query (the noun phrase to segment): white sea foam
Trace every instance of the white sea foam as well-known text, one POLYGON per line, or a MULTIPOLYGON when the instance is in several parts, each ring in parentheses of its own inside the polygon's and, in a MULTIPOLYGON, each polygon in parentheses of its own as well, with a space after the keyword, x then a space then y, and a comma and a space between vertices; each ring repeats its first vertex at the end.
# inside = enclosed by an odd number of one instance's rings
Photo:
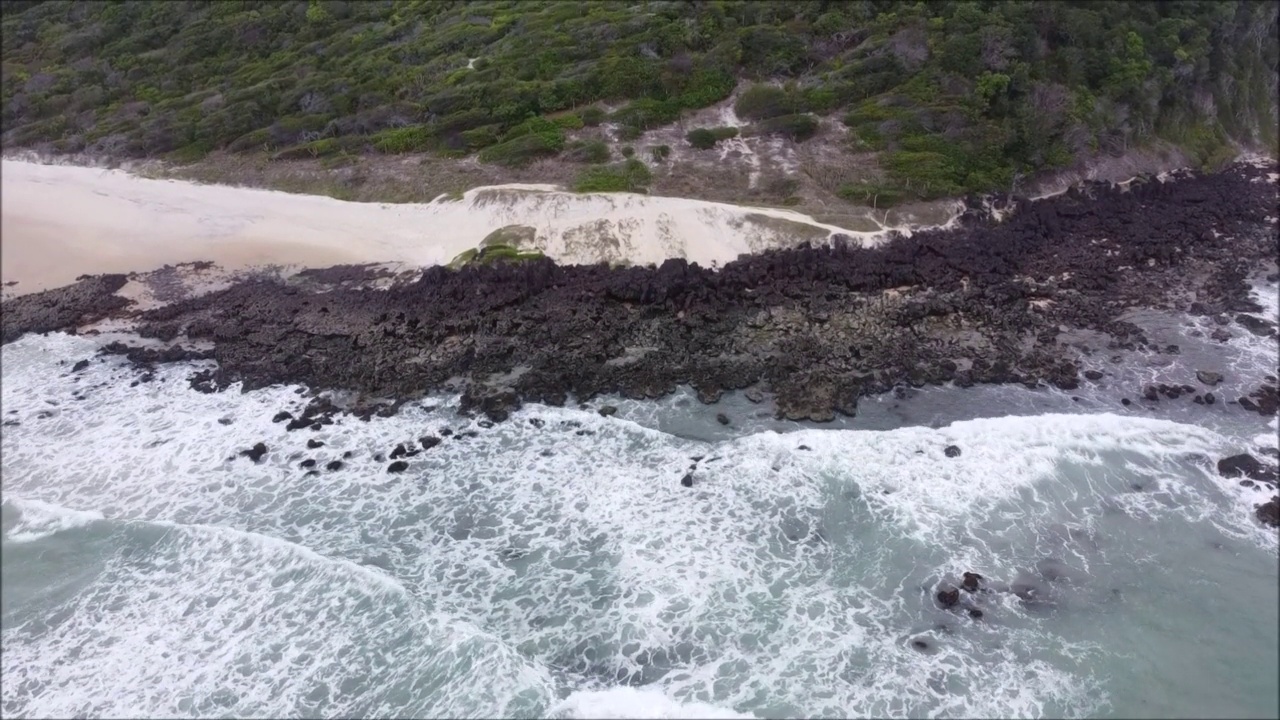
POLYGON ((594 719, 631 718, 637 719, 662 718, 751 718, 756 716, 737 712, 703 703, 682 703, 671 700, 659 692, 628 687, 614 687, 606 690, 592 691, 577 691, 551 709, 549 715, 553 717, 594 719))
POLYGON ((5 533, 4 541, 8 543, 22 543, 35 541, 62 531, 85 526, 95 521, 102 520, 104 516, 98 511, 73 511, 36 500, 21 501, 13 498, 5 498, 5 502, 19 511, 19 518, 13 527, 5 533))
POLYGON ((153 382, 129 388, 132 372, 114 358, 75 374, 55 362, 87 356, 94 345, 84 338, 27 337, 4 347, 3 417, 21 421, 2 435, 4 493, 98 513, 157 533, 155 571, 121 558, 109 562, 57 631, 21 640, 7 629, 4 670, 22 667, 27 687, 51 688, 21 707, 26 714, 300 713, 323 706, 325 714, 502 714, 524 706, 530 714, 672 716, 749 711, 757 716, 1086 715, 1106 707, 1108 692, 1094 627, 1104 601, 1089 594, 1130 558, 1163 573, 1133 533, 1162 533, 1160 543, 1178 541, 1153 520, 1180 516, 1244 529, 1249 522, 1192 459, 1219 451, 1227 441, 1212 432, 1171 422, 1092 415, 1004 418, 884 432, 818 431, 763 433, 709 445, 593 413, 533 406, 474 438, 452 439, 409 460, 409 471, 393 475, 372 455, 445 428, 473 429, 451 414, 410 405, 397 417, 364 422, 345 417, 321 431, 288 432, 269 418, 306 402, 291 387, 205 395, 186 388, 187 367, 162 366, 153 382), (1048 557, 1097 579, 1061 597, 1084 618, 1069 632, 1005 594, 981 600, 992 620, 962 625, 933 607, 931 587, 967 568, 1007 580, 1048 557), (370 679, 405 689, 400 701, 358 693, 340 702, 333 688, 370 679), (277 646, 283 636, 312 649, 298 668, 277 646), (346 467, 308 477, 298 461, 342 459, 346 467), (158 646, 171 653, 156 680, 141 674, 158 646), (271 449, 260 465, 235 454, 261 440, 271 449), (345 657, 368 658, 366 670, 344 674, 336 668, 345 657), (447 677, 457 682, 423 690, 408 678, 447 677), (700 456, 692 489, 680 486, 693 456, 700 456), (440 661, 440 647, 479 649, 440 661), (395 642, 405 632, 419 659, 395 642), (319 677, 332 694, 312 699, 319 677), (917 637, 929 637, 928 653, 910 646, 917 637), (209 595, 224 598, 206 611, 198 606, 209 595), (473 678, 469 667, 497 667, 473 678), (308 437, 327 444, 308 451, 308 437))

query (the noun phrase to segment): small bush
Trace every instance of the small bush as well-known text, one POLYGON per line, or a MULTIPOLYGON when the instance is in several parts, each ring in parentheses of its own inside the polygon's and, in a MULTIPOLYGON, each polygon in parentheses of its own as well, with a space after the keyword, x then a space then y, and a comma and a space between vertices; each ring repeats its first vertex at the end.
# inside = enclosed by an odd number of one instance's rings
POLYGON ((568 145, 563 157, 567 161, 594 164, 599 164, 607 162, 610 156, 609 146, 604 142, 599 140, 585 141, 578 141, 568 145))
POLYGON ((553 118, 553 122, 559 127, 565 130, 575 130, 583 128, 585 124, 583 119, 579 116, 574 114, 567 114, 553 118))
POLYGON ((397 154, 427 150, 432 146, 434 138, 431 128, 425 125, 414 125, 405 127, 383 130, 374 134, 371 138, 372 145, 379 151, 388 154, 397 154))
POLYGON ((739 117, 748 119, 761 120, 797 112, 796 103, 792 95, 782 88, 768 85, 754 85, 744 90, 734 105, 734 111, 739 117))
POLYGON ((643 131, 669 124, 679 119, 681 108, 674 102, 653 100, 649 98, 643 98, 632 102, 616 111, 611 118, 621 126, 643 131))
POLYGON ((656 162, 662 162, 669 158, 671 154, 671 148, 667 145, 660 145, 650 149, 651 158, 656 162))
POLYGON ((599 125, 605 120, 606 114, 604 110, 597 106, 590 106, 583 109, 579 115, 584 125, 588 127, 594 127, 599 125))
POLYGON ((762 135, 774 135, 787 137, 798 142, 802 142, 814 136, 819 126, 819 122, 815 116, 807 114, 798 114, 796 115, 785 115, 764 120, 753 126, 753 132, 762 135))
POLYGON ((630 146, 623 146, 620 151, 621 155, 625 158, 630 158, 634 156, 635 152, 634 147, 630 146))
POLYGON ((633 158, 619 164, 607 166, 594 166, 583 171, 575 181, 574 190, 581 193, 598 192, 644 192, 652 178, 651 172, 644 163, 633 158))
POLYGON ((726 126, 714 128, 697 128, 689 132, 686 136, 686 140, 694 147, 701 150, 712 149, 719 141, 730 139, 738 136, 739 132, 738 128, 726 126))
POLYGON ((491 124, 461 132, 460 135, 468 150, 479 150, 498 143, 501 138, 501 124, 491 124))
POLYGON ((555 155, 563 148, 564 140, 563 135, 550 135, 542 133, 520 135, 513 139, 486 148, 479 153, 479 160, 482 162, 514 167, 524 166, 538 159, 555 155))

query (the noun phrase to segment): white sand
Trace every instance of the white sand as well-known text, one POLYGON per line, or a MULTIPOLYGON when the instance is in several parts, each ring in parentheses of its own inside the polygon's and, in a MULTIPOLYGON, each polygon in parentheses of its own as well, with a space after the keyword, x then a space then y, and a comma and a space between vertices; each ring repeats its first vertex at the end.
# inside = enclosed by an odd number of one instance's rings
POLYGON ((270 264, 318 267, 344 263, 396 262, 420 266, 445 263, 505 225, 526 225, 536 229, 535 247, 562 263, 627 262, 644 265, 679 256, 703 265, 723 264, 745 253, 809 241, 824 242, 835 232, 873 244, 883 233, 859 233, 820 223, 798 213, 684 199, 630 194, 580 195, 541 185, 511 185, 471 190, 458 200, 442 198, 427 204, 353 203, 324 197, 138 177, 124 171, 4 159, 0 173, 0 281, 20 281, 10 292, 24 293, 64 285, 85 273, 144 272, 173 263, 208 260, 228 269, 270 264))

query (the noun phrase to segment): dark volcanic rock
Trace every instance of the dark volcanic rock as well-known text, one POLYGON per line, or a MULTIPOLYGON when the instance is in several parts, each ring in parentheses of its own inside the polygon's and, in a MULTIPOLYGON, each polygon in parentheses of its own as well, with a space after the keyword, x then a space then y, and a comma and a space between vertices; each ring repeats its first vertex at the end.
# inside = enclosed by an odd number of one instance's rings
POLYGON ((952 445, 948 445, 944 450, 944 455, 949 458, 953 458, 961 456, 961 450, 958 446, 952 445))
POLYGON ((1273 527, 1280 527, 1280 496, 1273 496, 1273 498, 1267 502, 1256 506, 1255 514, 1259 521, 1266 525, 1273 527))
POLYGON ((42 333, 69 329, 107 317, 130 305, 130 301, 114 294, 128 282, 126 275, 115 274, 87 277, 65 287, 20 296, 0 302, 0 344, 6 344, 18 339, 27 332, 42 333))
POLYGON ((397 460, 389 465, 387 469, 387 473, 399 473, 408 468, 408 462, 401 460, 397 460))
MULTIPOLYGON (((1023 204, 1001 223, 972 219, 954 230, 922 230, 869 248, 851 244, 797 247, 747 255, 714 271, 674 258, 657 267, 559 266, 551 261, 427 268, 417 279, 393 282, 385 289, 368 288, 365 270, 318 272, 298 284, 257 278, 139 314, 139 334, 209 342, 218 368, 191 380, 201 391, 217 391, 239 381, 247 391, 283 382, 401 400, 440 390, 462 393, 461 412, 500 423, 525 400, 557 405, 613 394, 631 398, 658 398, 687 383, 704 403, 735 390, 769 391, 782 417, 826 422, 855 410, 859 398, 903 388, 942 384, 1011 383, 1076 387, 1080 349, 1063 339, 1077 329, 1106 333, 1122 348, 1151 345, 1136 327, 1120 319, 1135 307, 1180 310, 1174 298, 1195 297, 1206 312, 1238 314, 1251 311, 1247 278, 1261 260, 1275 256, 1275 238, 1257 232, 1277 204, 1275 183, 1253 182, 1270 171, 1241 165, 1221 173, 1146 185, 1133 193, 1103 186, 1023 204)), ((31 329, 65 329, 108 306, 118 313, 123 299, 105 300, 82 284, 61 291, 98 300, 53 312, 41 322, 11 320, 10 306, 28 296, 3 303, 5 340, 31 329)), ((315 413, 305 428, 332 422, 329 414, 315 413)), ((353 414, 396 412, 395 403, 353 414)))
POLYGON ((82 359, 74 364, 72 368, 72 372, 79 372, 84 370, 88 368, 89 364, 89 359, 82 359))
POLYGON ((975 592, 980 588, 980 584, 983 579, 983 576, 979 574, 971 572, 965 572, 963 575, 963 580, 961 586, 963 589, 969 592, 975 592))
POLYGON ((256 463, 260 461, 263 456, 269 451, 267 447, 264 443, 260 442, 254 445, 251 449, 243 450, 239 453, 242 457, 247 457, 252 461, 256 463))
POLYGON ((423 450, 428 450, 438 445, 442 442, 441 438, 433 436, 422 436, 419 440, 423 450))
POLYGON ((306 446, 310 449, 314 449, 325 446, 325 442, 314 439, 308 439, 306 446))
POLYGON ((1196 374, 1198 380, 1205 385, 1214 386, 1222 382, 1223 376, 1219 373, 1210 371, 1198 370, 1196 374))
POLYGON ((315 466, 317 462, 315 459, 306 459, 300 462, 299 466, 303 468, 311 468, 315 466))
POLYGON ((954 587, 949 589, 941 590, 936 593, 936 599, 943 608, 952 608, 959 604, 960 598, 960 591, 954 587))
POLYGON ((344 467, 344 463, 340 460, 333 460, 326 464, 326 469, 332 471, 336 471, 341 469, 344 467))
POLYGON ((1276 335, 1276 330, 1274 324, 1264 319, 1242 313, 1236 316, 1236 323, 1255 335, 1266 337, 1276 335))
POLYGON ((1084 372, 1085 378, 1089 380, 1094 381, 1101 379, 1104 375, 1104 373, 1100 371, 1094 370, 1088 370, 1084 372))
POLYGON ((685 487, 692 487, 694 483, 693 472, 689 472, 684 475, 681 479, 681 485, 685 487))
POLYGON ((282 411, 273 416, 272 421, 273 423, 277 423, 285 421, 294 419, 292 413, 286 411, 282 411))
POLYGON ((1258 481, 1267 481, 1276 482, 1276 469, 1265 465, 1249 454, 1239 454, 1218 460, 1217 468, 1220 475, 1230 478, 1243 476, 1258 481))
POLYGON ((598 411, 601 416, 607 417, 615 415, 619 409, 617 407, 610 405, 606 405, 601 407, 598 411))

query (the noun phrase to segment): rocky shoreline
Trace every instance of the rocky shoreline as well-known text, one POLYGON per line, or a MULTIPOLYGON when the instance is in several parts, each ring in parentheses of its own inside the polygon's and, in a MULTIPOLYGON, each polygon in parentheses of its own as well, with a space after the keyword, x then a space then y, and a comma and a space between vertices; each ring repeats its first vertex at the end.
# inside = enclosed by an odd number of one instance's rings
MULTIPOLYGON (((341 408, 326 399, 307 417, 321 423, 334 412, 392 414, 405 401, 440 391, 461 393, 461 412, 500 422, 525 401, 558 405, 611 393, 638 399, 660 397, 688 384, 703 402, 713 403, 727 391, 742 390, 754 402, 770 397, 782 418, 821 422, 856 413, 858 399, 901 387, 934 384, 1017 383, 1071 389, 1094 378, 1079 373, 1082 356, 1111 351, 1177 352, 1156 345, 1122 315, 1136 308, 1166 309, 1215 318, 1217 341, 1242 332, 1276 338, 1275 325, 1245 313, 1261 311, 1249 294, 1248 277, 1277 272, 1277 187, 1267 168, 1240 163, 1219 174, 1137 179, 1123 186, 1092 182, 1045 200, 974 198, 957 229, 924 231, 867 249, 837 237, 830 246, 777 250, 742 258, 716 271, 672 259, 658 267, 558 266, 546 258, 514 265, 471 265, 458 270, 436 267, 399 279, 374 266, 309 270, 289 278, 253 277, 196 297, 167 294, 167 303, 141 311, 117 293, 129 280, 121 275, 88 276, 68 287, 13 298, 0 304, 3 343, 29 332, 70 331, 102 319, 125 319, 148 344, 111 343, 102 352, 125 355, 144 370, 165 362, 213 359, 217 367, 194 374, 192 387, 210 393, 240 382, 245 390, 281 383, 352 393, 355 402, 341 408), (1007 215, 998 223, 983 209, 993 203, 1007 215)), ((1233 401, 1246 411, 1275 415, 1279 398, 1273 376, 1248 396, 1233 401)), ((1148 402, 1197 393, 1194 387, 1160 385, 1142 389, 1148 402)), ((1217 401, 1212 392, 1195 396, 1200 403, 1217 401)))

